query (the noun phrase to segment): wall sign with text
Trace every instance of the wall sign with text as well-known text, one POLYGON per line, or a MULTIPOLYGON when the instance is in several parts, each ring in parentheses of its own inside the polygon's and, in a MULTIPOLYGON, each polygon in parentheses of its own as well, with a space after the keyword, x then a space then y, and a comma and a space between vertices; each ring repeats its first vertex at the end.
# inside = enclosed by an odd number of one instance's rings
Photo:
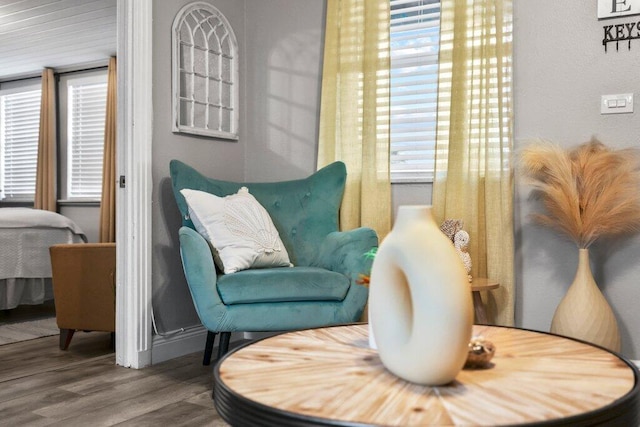
POLYGON ((614 18, 623 16, 640 14, 640 0, 598 0, 598 19, 614 18))
MULTIPOLYGON (((602 42, 606 53, 608 43, 615 43, 617 51, 621 42, 627 42, 628 49, 631 49, 631 40, 640 39, 640 20, 633 20, 628 22, 608 25, 603 25, 604 36, 602 42)), ((599 20, 606 19, 615 18, 632 15, 640 15, 640 0, 598 0, 597 16, 599 20)))

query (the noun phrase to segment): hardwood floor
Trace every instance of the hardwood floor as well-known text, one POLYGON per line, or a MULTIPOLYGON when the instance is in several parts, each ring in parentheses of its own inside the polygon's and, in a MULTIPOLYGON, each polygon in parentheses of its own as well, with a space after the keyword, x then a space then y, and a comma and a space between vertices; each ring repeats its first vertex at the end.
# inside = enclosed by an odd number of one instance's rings
POLYGON ((58 336, 47 337, 8 345, 0 346, 0 426, 159 426, 228 426, 219 418, 211 399, 212 368, 201 365, 202 353, 199 352, 139 370, 124 368, 115 365, 115 354, 109 347, 109 333, 85 333, 77 332, 67 352, 58 349, 58 336))

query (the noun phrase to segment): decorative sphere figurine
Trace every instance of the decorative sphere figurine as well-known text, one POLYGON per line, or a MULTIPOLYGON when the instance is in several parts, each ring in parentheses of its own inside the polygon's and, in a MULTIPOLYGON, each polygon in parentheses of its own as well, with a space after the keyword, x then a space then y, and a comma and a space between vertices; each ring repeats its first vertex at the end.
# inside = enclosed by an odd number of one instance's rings
POLYGON ((469 350, 466 363, 465 362, 464 368, 481 369, 489 367, 489 363, 495 354, 495 347, 493 343, 485 339, 481 336, 474 336, 469 343, 469 350))

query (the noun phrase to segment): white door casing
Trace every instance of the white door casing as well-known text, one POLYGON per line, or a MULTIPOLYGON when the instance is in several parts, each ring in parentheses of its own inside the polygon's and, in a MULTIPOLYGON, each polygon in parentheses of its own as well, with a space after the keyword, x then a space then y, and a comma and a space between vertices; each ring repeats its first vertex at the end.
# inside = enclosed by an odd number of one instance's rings
POLYGON ((151 363, 152 338, 151 333, 151 252, 152 240, 151 219, 152 163, 152 73, 152 0, 118 0, 117 9, 118 44, 117 48, 118 68, 117 159, 117 175, 124 177, 126 187, 118 189, 116 197, 116 228, 117 254, 116 292, 116 365, 134 368, 143 368, 151 363))

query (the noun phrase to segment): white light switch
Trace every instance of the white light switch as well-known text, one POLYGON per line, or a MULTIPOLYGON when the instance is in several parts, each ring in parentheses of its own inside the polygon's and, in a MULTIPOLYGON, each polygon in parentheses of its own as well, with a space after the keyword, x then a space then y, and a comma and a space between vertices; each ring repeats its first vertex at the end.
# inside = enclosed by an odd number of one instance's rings
POLYGON ((633 112, 633 93, 624 94, 604 95, 601 96, 601 114, 608 114, 631 113, 633 112))

